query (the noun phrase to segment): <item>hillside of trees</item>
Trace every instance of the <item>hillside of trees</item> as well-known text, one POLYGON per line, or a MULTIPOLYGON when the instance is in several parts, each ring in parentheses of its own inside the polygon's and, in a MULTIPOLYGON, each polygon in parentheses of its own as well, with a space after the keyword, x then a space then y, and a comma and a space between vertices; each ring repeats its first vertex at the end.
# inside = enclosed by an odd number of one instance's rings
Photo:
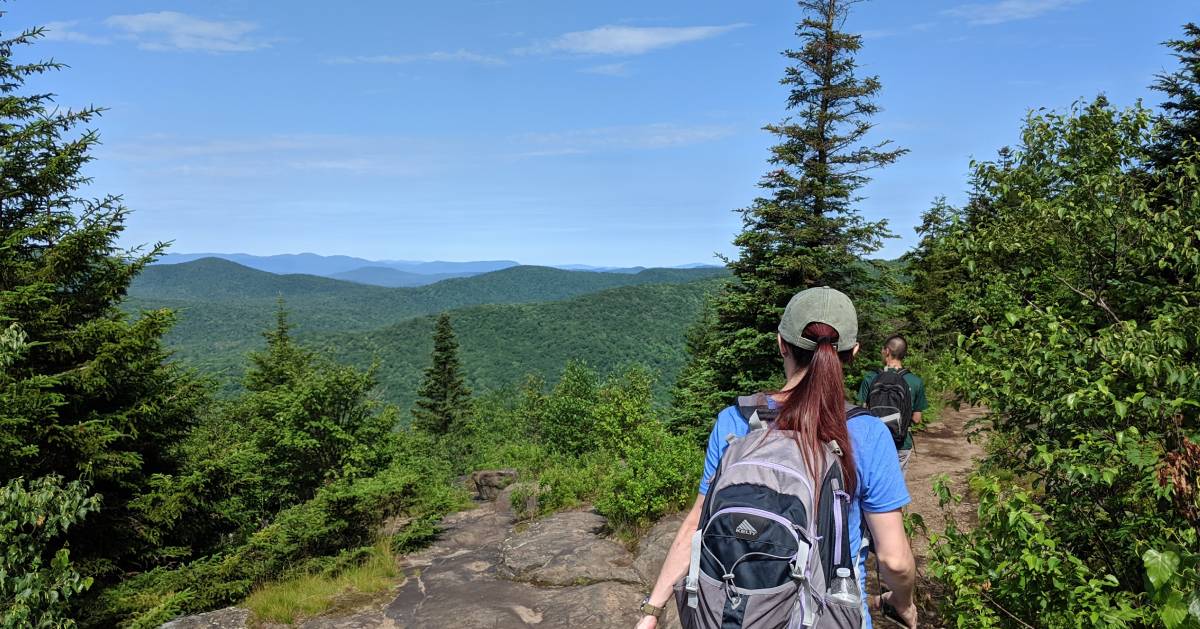
POLYGON ((277 299, 282 299, 293 306, 299 324, 318 332, 377 327, 412 317, 480 304, 529 303, 564 299, 608 288, 647 284, 680 283, 727 274, 720 268, 682 269, 650 269, 631 274, 559 270, 548 267, 519 266, 463 278, 453 278, 425 286, 406 288, 372 286, 310 275, 280 275, 256 270, 216 258, 207 258, 188 263, 148 266, 128 288, 132 305, 154 307, 159 300, 167 300, 200 311, 211 304, 242 307, 247 314, 271 312, 277 299))
MULTIPOLYGON (((16 63, 12 53, 38 41, 37 29, 0 41, 0 402, 0 623, 7 627, 152 627, 183 614, 234 604, 275 580, 343 575, 377 555, 411 551, 436 536, 440 517, 467 504, 460 476, 475 470, 509 466, 531 481, 515 497, 529 517, 590 502, 627 539, 693 500, 702 456, 696 440, 734 395, 779 384, 773 338, 780 310, 793 292, 812 285, 836 285, 856 298, 867 342, 903 329, 950 399, 991 409, 977 429, 987 453, 969 486, 975 517, 935 532, 928 562, 940 618, 958 627, 1200 627, 1200 27, 1190 24, 1168 45, 1180 63, 1152 84, 1164 101, 1158 108, 1095 97, 1064 111, 1032 110, 995 158, 971 163, 970 198, 961 207, 934 199, 902 268, 869 260, 888 232, 886 223, 862 218, 857 201, 870 171, 910 157, 870 131, 882 84, 855 67, 862 37, 841 31, 851 2, 800 0, 799 48, 788 51, 786 116, 766 129, 777 139, 758 197, 745 206, 730 271, 652 270, 636 274, 588 273, 521 267, 414 288, 373 287, 308 276, 274 276, 217 260, 151 267, 163 245, 128 251, 117 245, 128 214, 119 197, 87 198, 84 172, 98 141, 98 109, 67 110, 24 84, 31 76, 62 69, 58 62, 16 63), (219 394, 195 366, 236 378, 239 386, 219 394)), ((938 486, 947 505, 963 499, 938 486)))
MULTIPOLYGON (((552 379, 572 360, 581 360, 606 374, 637 363, 656 373, 655 395, 663 398, 688 357, 681 338, 703 309, 706 296, 720 287, 721 279, 676 284, 659 284, 614 288, 562 301, 533 304, 484 305, 447 312, 460 338, 463 372, 470 387, 482 390, 502 389, 518 385, 531 375, 552 379)), ((406 409, 413 402, 420 376, 430 357, 435 317, 421 317, 369 332, 334 334, 312 341, 340 361, 364 367, 379 362, 380 395, 406 409)))
POLYGON ((517 384, 526 372, 549 376, 560 371, 571 358, 586 358, 590 364, 605 370, 636 362, 648 365, 670 382, 686 357, 679 338, 702 309, 704 297, 727 272, 722 269, 650 269, 635 273, 569 271, 540 267, 517 267, 414 289, 386 289, 306 275, 273 275, 214 258, 181 264, 150 266, 133 284, 123 306, 133 316, 142 311, 170 307, 178 320, 165 338, 175 357, 217 380, 226 392, 236 391, 245 367, 243 357, 261 344, 261 331, 269 327, 280 299, 290 313, 296 337, 317 347, 328 347, 335 357, 365 368, 377 361, 384 398, 406 407, 412 402, 421 369, 429 355, 432 314, 449 310, 465 337, 465 364, 472 386, 492 387, 517 384))
POLYGON ((331 278, 363 284, 390 287, 407 287, 420 286, 451 278, 468 276, 473 274, 455 274, 451 273, 433 274, 421 274, 403 271, 386 267, 370 266, 332 274, 331 278))
POLYGON ((268 255, 264 256, 246 254, 204 253, 182 253, 168 252, 157 258, 155 264, 174 264, 190 262, 206 258, 219 258, 255 269, 280 274, 304 274, 331 277, 344 273, 352 273, 363 268, 384 268, 428 277, 447 276, 469 276, 519 266, 517 262, 509 260, 492 260, 458 262, 438 261, 372 260, 343 255, 326 256, 310 253, 268 255))

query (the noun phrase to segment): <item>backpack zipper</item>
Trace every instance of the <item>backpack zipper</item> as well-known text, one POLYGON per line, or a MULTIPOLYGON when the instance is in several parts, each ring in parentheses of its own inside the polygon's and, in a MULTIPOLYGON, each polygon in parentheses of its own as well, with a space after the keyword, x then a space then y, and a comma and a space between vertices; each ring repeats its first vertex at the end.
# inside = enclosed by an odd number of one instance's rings
POLYGON ((784 526, 790 532, 796 543, 798 550, 801 547, 799 534, 792 522, 775 513, 751 507, 728 507, 715 512, 709 519, 709 524, 705 526, 705 531, 718 516, 731 513, 740 513, 765 518, 773 521, 784 526))
POLYGON ((834 509, 835 538, 834 555, 834 566, 840 566, 842 561, 843 514, 842 503, 848 503, 849 499, 849 495, 845 492, 840 490, 834 490, 834 495, 835 501, 833 505, 834 509))

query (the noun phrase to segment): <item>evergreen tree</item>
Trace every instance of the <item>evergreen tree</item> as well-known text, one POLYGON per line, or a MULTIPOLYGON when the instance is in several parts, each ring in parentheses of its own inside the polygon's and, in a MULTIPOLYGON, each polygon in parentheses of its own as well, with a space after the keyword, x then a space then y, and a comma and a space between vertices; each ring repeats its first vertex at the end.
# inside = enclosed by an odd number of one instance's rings
POLYGON ((395 407, 378 402, 371 395, 377 384, 374 369, 364 372, 298 346, 292 338, 286 310, 281 301, 277 314, 275 328, 263 334, 268 343, 265 351, 254 353, 245 381, 248 392, 231 406, 226 421, 246 426, 255 451, 261 456, 268 473, 266 499, 258 501, 268 513, 312 497, 321 485, 333 479, 359 476, 379 471, 387 462, 387 435, 396 427, 398 416, 395 407))
POLYGON ((276 326, 262 333, 267 342, 265 351, 251 353, 249 358, 251 363, 244 379, 245 387, 251 391, 260 392, 292 382, 299 371, 312 364, 313 358, 312 354, 300 347, 291 340, 291 325, 284 301, 280 298, 277 303, 276 326))
POLYGON ((1200 142, 1200 26, 1189 22, 1184 27, 1185 38, 1165 42, 1166 47, 1172 49, 1181 66, 1176 72, 1159 76, 1153 88, 1167 96, 1168 100, 1162 104, 1165 125, 1161 135, 1152 152, 1156 165, 1160 168, 1165 168, 1183 156, 1193 154, 1196 142, 1200 142))
POLYGON ((128 570, 143 569, 151 560, 156 531, 139 519, 131 504, 147 492, 152 477, 177 469, 173 448, 193 424, 205 392, 194 379, 170 364, 161 340, 173 319, 168 311, 147 312, 131 321, 117 307, 133 277, 163 249, 159 244, 147 251, 119 249, 116 243, 127 213, 119 197, 82 198, 77 191, 90 181, 82 172, 99 135, 88 127, 100 113, 99 109, 62 110, 54 106, 52 94, 24 93, 27 79, 63 67, 54 61, 17 63, 13 53, 40 38, 39 28, 0 41, 0 223, 0 326, 23 346, 4 360, 0 409, 0 485, 19 476, 34 479, 56 475, 70 482, 85 478, 103 507, 87 517, 86 525, 69 530, 71 555, 86 575, 108 580, 128 570))
POLYGON ((465 384, 458 355, 458 344, 448 314, 444 313, 438 317, 435 327, 432 364, 425 372, 422 384, 418 390, 418 398, 412 411, 414 427, 434 435, 445 435, 454 432, 463 422, 467 414, 470 392, 465 384))
POLYGON ((786 105, 793 115, 764 128, 778 138, 769 160, 773 167, 758 183, 767 193, 742 210, 743 230, 734 240, 740 251, 737 260, 727 260, 736 280, 715 297, 705 318, 687 339, 693 359, 681 375, 675 394, 678 419, 684 426, 699 428, 708 425, 716 411, 736 396, 777 385, 780 369, 775 340, 777 324, 790 296, 808 287, 829 285, 848 293, 859 308, 864 330, 874 330, 871 321, 881 319, 882 269, 873 269, 863 256, 877 250, 888 233, 885 221, 866 221, 856 210, 857 192, 868 180, 866 171, 891 164, 907 151, 890 147, 890 142, 867 143, 871 116, 880 111, 874 100, 882 87, 877 77, 858 78, 854 56, 861 46, 861 37, 840 31, 852 0, 799 0, 806 15, 796 30, 803 47, 783 53, 793 62, 780 82, 791 89, 786 105))
POLYGON ((949 204, 944 197, 939 197, 922 216, 922 224, 915 230, 920 239, 916 247, 902 257, 911 281, 902 286, 899 293, 909 327, 909 340, 922 349, 941 350, 951 348, 959 333, 969 333, 968 324, 955 308, 954 295, 965 282, 966 271, 959 254, 951 245, 951 238, 962 232, 964 211, 949 204))

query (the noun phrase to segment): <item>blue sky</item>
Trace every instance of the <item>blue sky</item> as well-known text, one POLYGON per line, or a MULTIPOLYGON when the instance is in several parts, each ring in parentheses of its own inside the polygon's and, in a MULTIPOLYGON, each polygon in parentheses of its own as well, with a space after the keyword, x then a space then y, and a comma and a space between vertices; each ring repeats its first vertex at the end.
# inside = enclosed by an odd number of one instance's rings
MULTIPOLYGON (((785 0, 742 2, 695 0, 568 2, 560 0, 395 1, 221 0, 171 2, 16 0, 0 23, 5 32, 41 23, 53 29, 45 41, 21 55, 53 56, 71 69, 35 80, 34 88, 56 92, 63 106, 94 104, 110 108, 98 125, 104 143, 90 168, 94 193, 121 193, 132 211, 125 244, 174 240, 173 252, 320 253, 383 259, 509 259, 539 264, 664 265, 713 260, 713 252, 728 253, 741 220, 734 210, 753 200, 772 138, 759 128, 784 116, 781 49, 794 46, 798 7, 785 0)), ((860 208, 868 218, 886 217, 897 235, 880 254, 893 258, 911 246, 919 215, 938 194, 962 200, 970 158, 989 159, 1000 146, 1016 143, 1022 117, 1032 107, 1062 108, 1102 92, 1119 105, 1160 102, 1145 86, 1174 62, 1158 42, 1179 35, 1182 22, 1200 19, 1194 0, 982 0, 977 2, 876 0, 857 5, 846 27, 865 36, 859 72, 879 75, 884 87, 875 132, 912 151, 893 167, 876 172, 860 208)))

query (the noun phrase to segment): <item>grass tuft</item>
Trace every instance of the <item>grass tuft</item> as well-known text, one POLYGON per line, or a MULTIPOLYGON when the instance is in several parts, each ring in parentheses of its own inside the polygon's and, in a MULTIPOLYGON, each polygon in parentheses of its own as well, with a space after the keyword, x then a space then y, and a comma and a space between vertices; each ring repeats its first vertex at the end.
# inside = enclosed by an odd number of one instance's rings
POLYGON ((317 615, 335 608, 341 602, 348 602, 386 590, 392 585, 399 574, 388 540, 382 540, 376 544, 363 562, 333 575, 319 574, 309 574, 282 581, 267 583, 257 588, 243 603, 258 621, 291 624, 301 619, 317 615))

